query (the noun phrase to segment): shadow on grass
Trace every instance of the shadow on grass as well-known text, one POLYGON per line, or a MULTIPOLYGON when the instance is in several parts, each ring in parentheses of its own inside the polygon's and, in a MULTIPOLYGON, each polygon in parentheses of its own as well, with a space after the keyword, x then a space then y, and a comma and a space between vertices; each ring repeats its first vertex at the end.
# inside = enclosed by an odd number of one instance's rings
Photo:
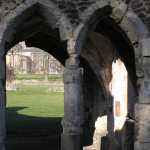
POLYGON ((61 121, 62 118, 58 117, 59 118, 53 117, 35 117, 23 115, 18 113, 18 111, 27 108, 25 107, 9 107, 11 108, 7 108, 6 118, 7 122, 6 121, 7 131, 7 135, 6 150, 17 150, 21 149, 22 150, 26 149, 31 150, 35 149, 38 150, 38 149, 47 150, 49 149, 58 150, 60 149, 60 136, 62 132, 61 121))

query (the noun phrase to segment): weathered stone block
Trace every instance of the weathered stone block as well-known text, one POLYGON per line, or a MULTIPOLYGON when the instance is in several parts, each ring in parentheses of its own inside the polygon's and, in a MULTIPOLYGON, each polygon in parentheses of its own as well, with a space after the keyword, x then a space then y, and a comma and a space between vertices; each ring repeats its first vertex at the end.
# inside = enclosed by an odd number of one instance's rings
MULTIPOLYGON (((140 143, 150 143, 150 117, 149 118, 150 114, 150 104, 141 104, 139 103, 135 105, 135 136, 136 134, 135 139, 140 143)), ((138 147, 141 145, 137 143, 136 146, 138 147)))
POLYGON ((139 142, 139 141, 136 141, 134 145, 134 149, 137 150, 142 150, 143 145, 144 144, 139 142))
POLYGON ((82 150, 82 136, 80 135, 70 135, 62 134, 61 139, 61 150, 82 150))
POLYGON ((145 79, 142 84, 141 87, 141 89, 139 97, 139 102, 143 104, 150 104, 150 81, 147 79, 145 79))
POLYGON ((142 40, 142 53, 144 57, 150 57, 150 45, 149 47, 150 43, 150 38, 146 38, 142 40))

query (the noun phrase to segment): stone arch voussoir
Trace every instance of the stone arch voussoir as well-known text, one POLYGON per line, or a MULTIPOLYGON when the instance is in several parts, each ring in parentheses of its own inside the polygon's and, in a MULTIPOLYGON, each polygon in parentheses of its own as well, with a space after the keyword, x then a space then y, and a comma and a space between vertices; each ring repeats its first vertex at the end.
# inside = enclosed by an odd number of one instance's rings
POLYGON ((132 10, 128 10, 125 14, 122 19, 118 24, 122 30, 127 36, 131 43, 134 50, 135 57, 136 73, 137 77, 140 78, 144 76, 144 73, 142 67, 142 60, 144 49, 145 46, 143 46, 146 40, 149 39, 148 34, 148 30, 147 28, 141 20, 132 10))

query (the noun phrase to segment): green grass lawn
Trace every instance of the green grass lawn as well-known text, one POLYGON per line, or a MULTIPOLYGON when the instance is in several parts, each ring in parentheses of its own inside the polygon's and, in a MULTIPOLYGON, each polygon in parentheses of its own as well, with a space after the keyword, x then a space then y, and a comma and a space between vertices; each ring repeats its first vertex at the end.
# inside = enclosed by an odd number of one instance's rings
POLYGON ((56 122, 57 122, 57 118, 59 118, 63 117, 64 107, 63 93, 52 93, 48 92, 48 86, 23 86, 22 88, 17 91, 15 91, 7 92, 7 123, 9 130, 19 130, 29 129, 29 128, 33 130, 36 129, 49 128, 49 126, 56 122), (51 121, 55 120, 55 122, 51 121))
POLYGON ((21 114, 29 116, 38 117, 62 117, 63 115, 63 102, 64 104, 63 97, 63 93, 52 93, 48 92, 48 87, 46 86, 24 86, 23 88, 17 91, 12 91, 7 93, 7 106, 8 108, 15 107, 24 107, 24 109, 20 110, 17 111, 18 114, 21 114))

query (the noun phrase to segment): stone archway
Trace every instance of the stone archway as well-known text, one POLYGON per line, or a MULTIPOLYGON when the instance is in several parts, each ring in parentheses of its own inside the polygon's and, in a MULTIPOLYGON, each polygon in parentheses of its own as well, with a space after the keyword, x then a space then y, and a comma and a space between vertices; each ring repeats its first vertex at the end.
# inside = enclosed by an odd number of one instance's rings
MULTIPOLYGON (((54 30, 52 27, 52 23, 54 27, 54 24, 59 20, 54 17, 54 15, 50 16, 53 18, 53 23, 46 21, 46 17, 45 19, 44 14, 48 10, 42 5, 36 4, 38 3, 30 4, 23 4, 23 3, 17 7, 12 14, 12 16, 8 16, 11 14, 8 14, 4 20, 4 23, 6 18, 9 20, 7 20, 7 24, 2 24, 0 25, 3 29, 1 33, 0 52, 0 61, 2 66, 0 70, 0 82, 0 92, 1 90, 0 97, 0 146, 0 150, 4 150, 5 148, 6 130, 5 119, 6 97, 6 55, 8 50, 16 44, 21 41, 25 41, 29 45, 34 46, 30 44, 35 43, 36 43, 36 47, 40 47, 40 45, 42 49, 45 49, 44 45, 42 42, 39 45, 38 40, 39 40, 43 39, 45 43, 44 39, 49 39, 49 40, 45 41, 51 43, 47 45, 51 46, 47 49, 45 50, 53 50, 50 53, 55 57, 63 64, 64 64, 66 59, 68 56, 67 52, 65 51, 66 47, 66 42, 61 41, 58 29, 60 27, 56 27, 54 30), (42 9, 40 13, 39 11, 40 7, 42 9), (31 43, 29 44, 28 40, 29 41, 32 42, 31 43), (42 11, 45 10, 44 12, 42 11)), ((48 11, 48 13, 52 13, 50 12, 48 11)))
MULTIPOLYGON (((83 81, 83 67, 87 67, 87 71, 90 75, 91 69, 90 64, 88 68, 87 66, 90 61, 83 63, 81 59, 80 50, 81 46, 76 47, 77 42, 70 28, 66 30, 69 25, 65 22, 65 27, 63 23, 61 25, 61 19, 65 17, 57 18, 53 13, 54 8, 51 10, 47 9, 40 3, 26 3, 20 5, 10 14, 4 18, 4 24, 0 25, 2 28, 0 48, 0 62, 2 66, 0 72, 1 86, 0 117, 1 122, 0 125, 0 150, 5 149, 5 140, 6 136, 5 117, 6 95, 5 85, 6 79, 6 67, 5 56, 7 52, 12 46, 20 41, 24 40, 29 47, 31 46, 38 47, 45 50, 51 54, 59 60, 64 65, 66 61, 66 68, 64 73, 65 93, 65 116, 63 122, 62 146, 62 150, 73 149, 81 149, 83 146, 82 140, 84 119, 84 113, 82 85, 83 81), (47 22, 47 18, 45 18, 45 13, 51 14, 52 20, 47 22), (60 39, 60 32, 64 39, 60 39), (62 41, 65 39, 70 38, 68 41, 62 41), (56 24, 60 22, 60 26, 56 24), (39 9, 41 10, 39 13, 39 9)), ((95 96, 96 89, 100 85, 93 85, 94 89, 90 96, 95 96)), ((95 75, 95 79, 92 77, 95 84, 97 82, 97 78, 95 75)), ((56 14, 57 17, 57 13, 60 15, 57 11, 56 14)), ((85 59, 88 60, 88 57, 85 59)), ((89 92, 89 89, 86 90, 89 92)), ((87 83, 90 84, 91 82, 87 83)))
MULTIPOLYGON (((99 92, 95 89, 98 88, 101 92, 101 99, 107 102, 106 109, 108 116, 108 127, 110 140, 112 137, 113 128, 112 95, 108 89, 111 78, 111 69, 112 61, 119 58, 123 61, 127 69, 130 79, 129 85, 133 91, 129 100, 128 112, 134 121, 134 112, 139 121, 135 122, 138 130, 137 136, 136 134, 135 149, 137 150, 144 146, 149 148, 148 135, 140 132, 149 130, 148 124, 149 122, 148 118, 143 125, 142 112, 145 109, 146 117, 149 112, 149 57, 150 55, 148 50, 149 42, 148 30, 140 19, 129 9, 127 5, 120 0, 106 0, 82 2, 80 1, 53 1, 31 0, 21 1, 21 0, 12 7, 14 8, 7 8, 8 12, 4 13, 0 26, 1 33, 0 34, 0 63, 2 67, 0 69, 0 86, 1 90, 0 97, 0 116, 1 120, 0 129, 0 149, 4 150, 5 128, 5 95, 5 54, 13 45, 22 40, 26 41, 27 45, 41 48, 46 50, 50 53, 66 66, 64 74, 65 90, 65 115, 63 123, 62 146, 62 150, 77 150, 83 148, 82 135, 84 134, 83 127, 85 119, 84 104, 85 99, 83 98, 87 92, 90 96, 89 100, 95 97, 96 101, 99 97, 99 92), (82 92, 83 88, 82 84, 83 84, 84 71, 85 69, 88 76, 93 81, 88 81, 86 88, 86 93, 82 92), (132 98, 137 95, 136 90, 139 95, 138 99, 133 102, 132 98), (136 78, 141 88, 138 92, 136 78), (92 92, 89 87, 92 82, 92 92), (134 111, 134 105, 136 101, 136 110, 134 111), (110 57, 106 57, 109 52, 110 57), (83 60, 86 62, 84 66, 83 60)), ((91 111, 88 105, 88 114, 91 111)), ((90 122, 90 118, 86 119, 90 122)))
MULTIPOLYGON (((132 92, 130 91, 129 90, 128 109, 128 114, 131 119, 129 122, 134 122, 135 117, 134 114, 138 114, 137 108, 135 112, 134 109, 135 105, 137 102, 137 94, 138 90, 137 85, 137 78, 138 76, 138 82, 142 76, 144 72, 142 70, 143 65, 140 60, 143 56, 141 55, 142 51, 145 51, 143 45, 147 45, 146 44, 149 40, 147 39, 149 39, 147 35, 148 31, 147 29, 140 19, 130 10, 126 9, 126 7, 123 3, 119 3, 119 5, 111 5, 113 9, 113 13, 109 12, 109 9, 107 9, 110 5, 104 2, 100 2, 100 4, 104 4, 106 6, 101 5, 97 6, 97 2, 94 6, 93 4, 93 10, 91 6, 82 17, 85 22, 82 32, 82 38, 80 37, 84 42, 84 37, 88 38, 88 31, 93 28, 96 28, 96 32, 97 32, 105 36, 110 39, 117 51, 118 55, 122 60, 124 63, 126 67, 128 72, 129 78, 128 90, 132 88, 132 92), (96 9, 95 13, 91 13, 96 9), (120 12, 120 16, 118 13, 116 12, 120 12), (88 18, 87 21, 86 23, 86 18, 88 18), (91 18, 88 16, 92 16, 91 18), (99 7, 101 8, 96 8, 99 7)), ((112 120, 113 117, 111 111, 110 113, 110 121, 108 124, 108 129, 110 126, 110 132, 113 131, 113 127, 112 129, 113 124, 111 124, 112 120)), ((131 144, 126 147, 126 149, 135 149, 133 148, 134 146, 133 137, 131 137, 131 144)), ((133 136, 134 129, 135 128, 131 127, 131 133, 126 133, 128 134, 132 134, 133 136)), ((97 62, 92 62, 92 64, 100 64, 97 62)), ((97 70, 95 66, 94 67, 94 71, 97 70)), ((135 148, 137 149, 137 144, 135 144, 135 148)), ((139 126, 139 123, 135 125, 139 126)), ((93 60, 96 61, 96 59, 93 60)))
MULTIPOLYGON (((147 76, 148 70, 147 68, 149 59, 145 57, 149 57, 148 48, 148 42, 149 40, 148 31, 146 27, 140 19, 136 15, 131 9, 127 9, 126 5, 120 1, 121 2, 117 2, 113 1, 111 5, 107 3, 101 1, 96 3, 87 9, 85 14, 83 14, 82 18, 85 24, 82 31, 81 31, 83 35, 81 39, 87 36, 88 30, 92 28, 96 28, 98 22, 100 22, 96 30, 100 33, 109 38, 113 44, 116 48, 127 69, 128 73, 130 77, 129 82, 129 87, 127 87, 133 91, 128 95, 133 95, 129 99, 128 112, 129 116, 132 116, 133 122, 135 118, 139 119, 141 113, 140 109, 143 110, 146 106, 141 104, 148 104, 147 98, 149 91, 148 93, 149 85, 146 89, 143 87, 144 83, 148 85, 148 78, 147 76), (141 89, 142 90, 138 91, 137 83, 141 85, 141 89), (113 11, 109 11, 110 6, 114 10, 113 11), (143 89, 147 91, 145 94, 143 89), (144 80, 144 74, 146 75, 144 80), (146 72, 143 70, 147 70, 146 72), (140 95, 139 98, 138 94, 140 95), (118 41, 117 38, 115 38, 118 37, 118 41), (138 101, 137 98, 138 97, 138 101)), ((143 119, 141 117, 140 121, 135 123, 137 129, 141 128, 135 134, 137 138, 135 142, 135 149, 141 149, 142 145, 148 146, 150 144, 144 144, 148 136, 139 132, 143 130, 142 123, 143 119)), ((128 147, 130 149, 134 149, 133 138, 132 139, 132 148, 128 147)), ((146 130, 148 131, 148 127, 146 127, 148 123, 144 123, 146 130)), ((147 107, 146 113, 149 112, 147 107)), ((134 130, 132 127, 132 131, 134 130)))

